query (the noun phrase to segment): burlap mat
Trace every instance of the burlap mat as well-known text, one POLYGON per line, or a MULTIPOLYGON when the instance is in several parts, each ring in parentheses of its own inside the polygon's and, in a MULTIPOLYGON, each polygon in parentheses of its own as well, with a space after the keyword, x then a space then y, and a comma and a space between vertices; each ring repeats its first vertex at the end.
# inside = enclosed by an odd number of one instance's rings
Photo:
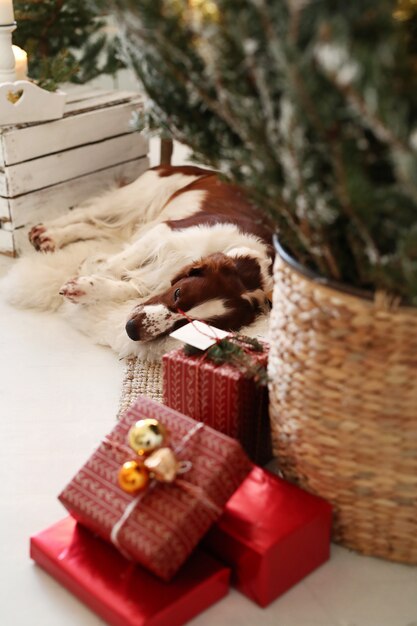
POLYGON ((125 373, 123 379, 118 418, 130 407, 139 395, 144 395, 157 401, 162 402, 162 364, 158 361, 148 361, 137 358, 132 358, 127 360, 125 373))

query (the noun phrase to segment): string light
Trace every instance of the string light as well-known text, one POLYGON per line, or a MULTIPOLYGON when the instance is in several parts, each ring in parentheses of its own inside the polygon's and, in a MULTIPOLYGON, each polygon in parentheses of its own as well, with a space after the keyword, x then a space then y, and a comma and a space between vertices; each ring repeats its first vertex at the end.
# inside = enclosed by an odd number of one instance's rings
POLYGON ((393 13, 393 18, 398 21, 401 22, 407 21, 411 19, 416 15, 417 11, 417 0, 397 0, 397 6, 393 13))
POLYGON ((192 29, 200 30, 202 26, 212 23, 218 23, 220 20, 220 12, 216 3, 214 0, 164 0, 163 7, 163 12, 166 16, 177 17, 185 25, 191 26, 192 29))
POLYGON ((188 0, 188 4, 191 9, 200 13, 202 18, 207 21, 218 22, 220 17, 220 13, 218 8, 216 4, 213 0, 188 0))

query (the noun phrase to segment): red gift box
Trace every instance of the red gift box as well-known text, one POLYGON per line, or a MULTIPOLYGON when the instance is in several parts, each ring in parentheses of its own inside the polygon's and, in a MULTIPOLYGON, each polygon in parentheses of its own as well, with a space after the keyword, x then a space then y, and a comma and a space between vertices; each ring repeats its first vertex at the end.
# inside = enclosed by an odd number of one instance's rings
POLYGON ((168 584, 157 579, 142 568, 126 560, 116 549, 77 524, 73 518, 68 517, 31 538, 31 557, 44 569, 109 624, 116 626, 180 626, 225 596, 228 591, 229 570, 207 555, 198 550, 194 553, 175 580, 168 584))
POLYGON ((220 515, 226 503, 251 469, 252 465, 237 442, 173 410, 145 397, 139 397, 137 401, 124 415, 111 432, 59 496, 62 503, 77 520, 105 539, 114 543, 123 554, 142 564, 164 580, 169 580, 190 554, 201 538, 220 515), (177 454, 178 460, 187 462, 189 469, 171 484, 152 482, 147 490, 137 497, 122 490, 118 483, 118 473, 123 464, 135 455, 126 448, 128 431, 135 422, 147 418, 153 418, 165 425, 169 433, 169 444, 174 449, 184 446, 177 454))
POLYGON ((311 494, 256 466, 229 501, 223 515, 204 540, 204 545, 215 555, 232 569, 232 583, 242 592, 261 606, 265 607, 329 558, 332 515, 331 506, 324 500, 311 494))
MULTIPOLYGON (((217 365, 203 356, 187 356, 182 348, 163 355, 163 401, 166 405, 210 426, 219 431, 238 440, 252 461, 263 466, 272 458, 270 427, 268 411, 268 390, 266 385, 257 385, 253 377, 247 377, 236 367, 230 364, 217 365)), ((264 343, 265 352, 250 352, 251 359, 260 366, 266 367, 268 359, 267 347, 264 343)))

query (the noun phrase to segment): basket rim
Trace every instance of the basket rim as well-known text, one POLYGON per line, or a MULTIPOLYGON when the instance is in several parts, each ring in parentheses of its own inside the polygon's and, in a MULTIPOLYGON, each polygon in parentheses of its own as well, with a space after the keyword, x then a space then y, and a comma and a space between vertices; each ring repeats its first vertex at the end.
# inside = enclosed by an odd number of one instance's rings
MULTIPOLYGON (((373 291, 352 287, 354 286, 321 276, 319 273, 307 267, 295 259, 281 244, 277 232, 273 236, 273 245, 280 259, 289 267, 304 278, 308 282, 312 283, 318 287, 334 292, 339 293, 341 297, 350 297, 370 305, 375 305, 378 294, 386 293, 382 291, 373 291)), ((406 305, 399 303, 394 303, 390 306, 382 307, 392 311, 399 311, 412 314, 417 315, 417 307, 406 305)))

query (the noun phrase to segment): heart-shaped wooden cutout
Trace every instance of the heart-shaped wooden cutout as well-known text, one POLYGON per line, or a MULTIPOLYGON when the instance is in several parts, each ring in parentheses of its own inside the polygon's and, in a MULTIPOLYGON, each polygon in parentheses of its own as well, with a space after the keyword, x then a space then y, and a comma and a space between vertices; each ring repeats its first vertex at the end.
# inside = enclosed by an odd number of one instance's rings
POLYGON ((13 104, 16 104, 19 100, 23 94, 24 90, 20 88, 20 90, 13 91, 11 90, 7 92, 7 100, 13 104))

